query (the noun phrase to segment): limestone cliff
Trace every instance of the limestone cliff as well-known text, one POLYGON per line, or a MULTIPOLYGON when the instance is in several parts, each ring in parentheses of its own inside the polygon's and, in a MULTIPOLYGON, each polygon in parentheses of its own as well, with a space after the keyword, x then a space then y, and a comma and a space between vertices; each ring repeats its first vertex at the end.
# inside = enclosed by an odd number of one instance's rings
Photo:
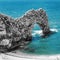
POLYGON ((37 10, 31 10, 26 13, 20 18, 16 19, 16 20, 8 16, 1 14, 0 15, 0 33, 1 31, 0 36, 0 50, 4 49, 3 48, 8 50, 13 48, 17 46, 21 46, 27 44, 26 42, 30 42, 32 39, 32 29, 35 23, 37 23, 41 28, 43 32, 44 37, 45 36, 49 34, 50 32, 49 26, 48 23, 48 18, 45 11, 43 9, 39 9, 37 10))

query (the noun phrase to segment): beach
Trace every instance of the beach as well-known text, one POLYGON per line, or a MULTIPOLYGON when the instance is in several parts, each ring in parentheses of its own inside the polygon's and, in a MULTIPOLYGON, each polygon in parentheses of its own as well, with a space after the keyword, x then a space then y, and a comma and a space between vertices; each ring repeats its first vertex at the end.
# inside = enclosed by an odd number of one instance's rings
POLYGON ((12 59, 17 60, 60 60, 60 54, 54 55, 38 55, 40 56, 35 55, 31 55, 22 53, 18 56, 19 55, 12 53, 8 53, 10 54, 0 54, 0 60, 14 60, 12 59))

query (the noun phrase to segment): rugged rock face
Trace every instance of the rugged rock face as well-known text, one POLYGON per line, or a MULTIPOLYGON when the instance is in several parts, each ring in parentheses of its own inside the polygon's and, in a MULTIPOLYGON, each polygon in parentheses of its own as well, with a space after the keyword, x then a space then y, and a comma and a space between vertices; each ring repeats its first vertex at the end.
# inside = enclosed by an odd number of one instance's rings
POLYGON ((9 49, 10 47, 10 49, 15 47, 12 46, 16 46, 16 44, 20 43, 17 41, 20 41, 20 37, 18 33, 19 32, 17 26, 16 28, 16 24, 15 20, 7 16, 0 14, 0 51, 4 51, 2 50, 6 51, 3 49, 9 49))
POLYGON ((17 19, 17 23, 19 27, 19 31, 22 31, 22 33, 25 33, 23 35, 25 35, 25 36, 28 35, 28 36, 31 36, 31 31, 35 23, 37 23, 40 26, 43 32, 43 35, 46 35, 50 33, 49 25, 48 25, 48 18, 45 11, 43 9, 38 9, 38 10, 31 10, 27 12, 24 16, 22 16, 21 18, 17 19), (25 31, 25 30, 27 30, 25 31), (25 34, 27 34, 25 35, 25 34), (22 29, 21 28, 22 28, 22 29), (27 33, 26 33, 27 32, 27 33))
POLYGON ((41 28, 43 32, 44 37, 45 36, 51 33, 50 32, 50 31, 48 23, 48 19, 46 13, 43 9, 40 9, 36 10, 31 10, 29 11, 23 16, 22 17, 15 20, 8 16, 7 16, 0 14, 0 47, 1 45, 0 50, 4 48, 4 49, 8 49, 8 50, 13 48, 17 46, 20 46, 28 43, 25 42, 30 42, 32 39, 32 32, 31 34, 32 30, 32 29, 35 23, 37 23, 41 28))

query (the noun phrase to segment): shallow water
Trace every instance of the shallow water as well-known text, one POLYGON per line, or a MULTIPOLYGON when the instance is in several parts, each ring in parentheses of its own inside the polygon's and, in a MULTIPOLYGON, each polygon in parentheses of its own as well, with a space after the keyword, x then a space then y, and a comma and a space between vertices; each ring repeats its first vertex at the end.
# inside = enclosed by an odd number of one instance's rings
MULTIPOLYGON (((27 1, 29 2, 25 1, 24 3, 24 1, 16 2, 9 2, 5 1, 7 2, 0 2, 0 13, 6 14, 13 17, 14 18, 21 17, 24 13, 30 9, 34 8, 35 9, 42 8, 46 10, 48 16, 49 24, 51 29, 55 29, 59 31, 57 32, 54 34, 53 34, 47 38, 43 39, 44 38, 40 38, 42 37, 37 33, 36 32, 34 36, 33 34, 32 42, 28 45, 28 49, 23 51, 23 52, 35 54, 60 54, 60 2, 58 1, 54 2, 56 1, 47 1, 49 2, 43 1, 42 2, 38 1, 40 2, 36 1, 38 2, 32 1, 34 2, 29 1, 31 2, 27 1)), ((32 31, 32 35, 33 33, 33 32, 37 30, 37 31, 41 29, 39 27, 38 25, 34 25, 34 27, 32 31)))
POLYGON ((41 38, 40 33, 39 35, 39 30, 37 34, 36 32, 34 36, 33 34, 32 42, 27 46, 27 49, 23 50, 23 52, 28 53, 32 54, 30 53, 35 54, 60 54, 60 35, 59 37, 60 32, 58 30, 57 33, 55 29, 55 33, 46 38, 41 38))

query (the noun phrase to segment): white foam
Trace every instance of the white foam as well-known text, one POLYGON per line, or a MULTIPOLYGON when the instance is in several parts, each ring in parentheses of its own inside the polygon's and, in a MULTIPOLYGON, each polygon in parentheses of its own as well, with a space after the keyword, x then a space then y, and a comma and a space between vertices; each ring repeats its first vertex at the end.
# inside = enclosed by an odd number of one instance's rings
POLYGON ((56 29, 49 29, 54 32, 58 32, 58 30, 56 29))
POLYGON ((43 35, 42 30, 37 30, 36 31, 35 30, 33 34, 35 35, 38 34, 39 35, 43 35))
MULTIPOLYGON (((32 34, 34 37, 37 33, 39 35, 43 35, 42 30, 35 30, 32 34)), ((53 32, 58 32, 58 30, 56 29, 49 29, 53 32)))

